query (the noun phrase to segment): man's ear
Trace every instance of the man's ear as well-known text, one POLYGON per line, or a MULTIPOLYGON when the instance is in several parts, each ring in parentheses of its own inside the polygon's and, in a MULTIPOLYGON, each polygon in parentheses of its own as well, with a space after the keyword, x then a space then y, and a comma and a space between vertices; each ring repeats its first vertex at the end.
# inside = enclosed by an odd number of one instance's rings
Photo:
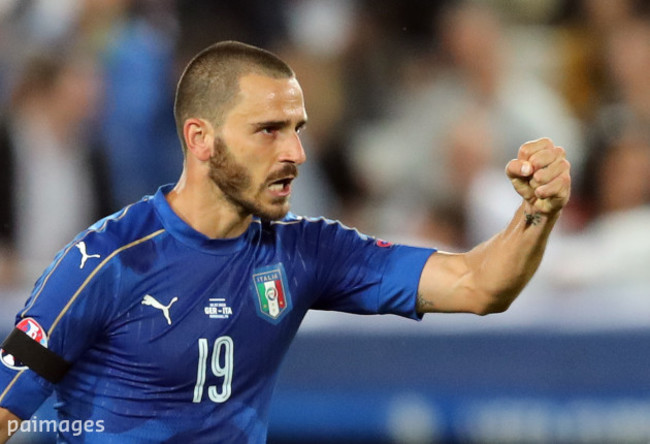
POLYGON ((213 150, 214 134, 214 129, 211 124, 207 120, 196 118, 190 118, 185 121, 183 127, 183 133, 188 153, 192 155, 200 161, 206 161, 210 159, 213 150))

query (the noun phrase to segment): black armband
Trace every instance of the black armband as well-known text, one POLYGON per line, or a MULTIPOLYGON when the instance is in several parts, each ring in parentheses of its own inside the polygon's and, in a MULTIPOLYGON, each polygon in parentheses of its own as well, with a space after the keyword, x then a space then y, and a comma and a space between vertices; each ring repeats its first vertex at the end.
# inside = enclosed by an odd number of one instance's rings
POLYGON ((3 342, 0 347, 12 355, 37 374, 52 383, 58 383, 65 375, 71 366, 69 362, 36 341, 19 328, 15 328, 3 342))

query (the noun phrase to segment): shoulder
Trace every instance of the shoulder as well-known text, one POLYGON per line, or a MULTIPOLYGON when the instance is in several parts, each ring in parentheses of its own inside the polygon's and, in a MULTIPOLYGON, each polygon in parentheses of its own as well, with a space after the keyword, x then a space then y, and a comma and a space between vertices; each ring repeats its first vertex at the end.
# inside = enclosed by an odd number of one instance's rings
POLYGON ((108 255, 116 251, 120 251, 153 238, 162 233, 164 229, 154 209, 151 196, 146 196, 141 200, 124 208, 119 211, 100 220, 78 235, 69 245, 79 249, 82 243, 87 247, 92 247, 101 254, 108 255))
POLYGON ((43 301, 47 304, 56 304, 58 300, 73 301, 83 292, 105 290, 119 281, 119 262, 112 259, 134 246, 145 244, 164 232, 148 196, 140 201, 100 220, 78 235, 58 253, 36 282, 29 300, 22 312, 22 317, 35 306, 43 301))
POLYGON ((362 241, 375 240, 372 237, 360 232, 355 228, 347 226, 340 221, 331 219, 324 217, 310 217, 300 216, 290 213, 282 219, 276 221, 264 222, 268 230, 272 231, 278 237, 295 236, 310 242, 327 243, 335 242, 339 240, 343 241, 358 240, 362 241))
POLYGON ((74 270, 74 276, 94 275, 101 269, 105 269, 108 262, 115 256, 123 251, 151 240, 164 232, 162 225, 157 217, 151 201, 151 196, 147 196, 141 200, 124 208, 119 211, 100 220, 79 234, 59 252, 44 274, 45 277, 54 271, 74 270))

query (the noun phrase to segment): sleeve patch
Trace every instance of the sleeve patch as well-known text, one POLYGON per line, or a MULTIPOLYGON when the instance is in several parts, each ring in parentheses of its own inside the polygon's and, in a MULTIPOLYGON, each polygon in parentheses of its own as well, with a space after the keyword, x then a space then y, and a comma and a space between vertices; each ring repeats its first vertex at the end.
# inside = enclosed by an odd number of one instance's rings
MULTIPOLYGON (((18 323, 15 328, 22 331, 33 340, 47 349, 48 343, 47 334, 37 321, 32 318, 25 318, 18 323)), ((0 358, 6 366, 14 370, 23 370, 27 369, 27 366, 3 348, 0 351, 0 358)))
POLYGON ((1 345, 1 355, 3 364, 16 370, 30 369, 43 378, 53 383, 59 382, 66 374, 71 364, 47 348, 47 336, 44 329, 32 318, 26 318, 21 321, 1 345))

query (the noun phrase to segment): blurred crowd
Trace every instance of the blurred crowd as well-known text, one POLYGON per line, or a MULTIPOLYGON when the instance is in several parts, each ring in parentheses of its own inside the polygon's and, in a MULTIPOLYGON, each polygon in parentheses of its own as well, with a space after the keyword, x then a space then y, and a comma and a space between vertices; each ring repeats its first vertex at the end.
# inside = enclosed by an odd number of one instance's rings
POLYGON ((4 194, 0 203, 0 287, 32 283, 63 245, 88 224, 177 179, 183 162, 172 115, 174 84, 187 61, 200 49, 218 40, 239 40, 270 49, 286 60, 295 70, 305 92, 310 122, 303 138, 308 158, 294 189, 293 212, 313 216, 324 215, 386 239, 456 251, 468 249, 505 226, 519 202, 503 170, 524 141, 546 136, 566 149, 573 173, 572 199, 554 236, 540 274, 551 290, 650 283, 650 6, 645 0, 438 0, 56 0, 5 0, 0 3, 0 182, 4 194))

